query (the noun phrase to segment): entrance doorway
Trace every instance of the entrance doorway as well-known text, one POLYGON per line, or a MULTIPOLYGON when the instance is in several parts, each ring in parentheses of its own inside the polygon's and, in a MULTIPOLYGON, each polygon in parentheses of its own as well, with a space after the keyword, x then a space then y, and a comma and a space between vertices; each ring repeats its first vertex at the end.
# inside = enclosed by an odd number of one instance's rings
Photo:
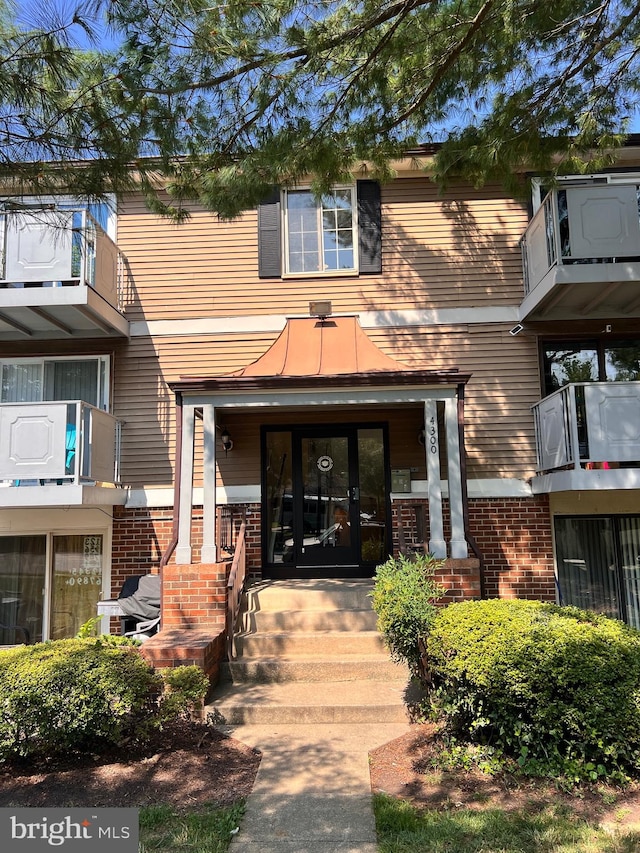
POLYGON ((357 577, 371 575, 376 565, 387 557, 390 550, 389 468, 385 425, 333 425, 313 427, 265 428, 263 439, 263 533, 263 563, 266 575, 272 577, 357 577))

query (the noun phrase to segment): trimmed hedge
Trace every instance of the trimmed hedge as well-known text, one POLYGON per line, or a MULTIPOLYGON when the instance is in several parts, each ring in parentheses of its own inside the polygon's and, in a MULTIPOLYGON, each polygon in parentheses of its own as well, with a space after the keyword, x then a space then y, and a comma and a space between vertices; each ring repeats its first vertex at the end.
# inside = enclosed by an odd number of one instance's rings
POLYGON ((163 689, 163 680, 143 658, 131 642, 112 637, 61 640, 14 648, 0 653, 0 760, 10 757, 53 756, 69 751, 91 750, 97 752, 128 737, 144 738, 148 734, 158 712, 158 699, 163 689))
POLYGON ((378 617, 378 627, 394 660, 407 663, 412 673, 418 677, 422 675, 421 648, 436 612, 436 603, 446 590, 435 581, 435 572, 444 563, 430 555, 419 554, 410 559, 402 555, 397 558, 391 558, 376 568, 372 598, 372 606, 378 617))
POLYGON ((493 746, 500 753, 517 758, 525 773, 563 776, 575 781, 605 777, 621 779, 640 774, 640 633, 615 620, 574 608, 521 600, 492 600, 457 603, 441 609, 433 620, 427 640, 428 663, 435 686, 431 696, 432 705, 443 714, 451 732, 464 739, 493 746))

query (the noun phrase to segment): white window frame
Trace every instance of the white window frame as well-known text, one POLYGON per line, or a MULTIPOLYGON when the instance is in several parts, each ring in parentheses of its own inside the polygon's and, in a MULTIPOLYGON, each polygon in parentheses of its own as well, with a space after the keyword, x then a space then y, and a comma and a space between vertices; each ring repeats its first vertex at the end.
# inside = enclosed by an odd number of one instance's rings
MULTIPOLYGON (((0 382, 3 365, 37 364, 41 366, 42 393, 44 393, 44 375, 46 363, 68 361, 95 361, 98 371, 98 382, 102 376, 102 384, 98 388, 97 407, 106 412, 110 412, 111 383, 110 368, 110 356, 99 356, 89 355, 79 356, 58 356, 14 358, 8 359, 0 357, 0 382)), ((44 399, 40 402, 52 402, 44 399)))
MULTIPOLYGON (((282 228, 282 240, 283 278, 307 278, 352 276, 358 274, 359 267, 358 248, 359 239, 358 218, 358 205, 357 188, 355 184, 346 184, 332 187, 331 192, 349 190, 351 197, 352 226, 351 224, 352 238, 353 266, 345 269, 322 269, 315 271, 289 271, 289 222, 288 199, 289 193, 312 192, 311 188, 307 186, 296 187, 289 190, 284 188, 281 192, 282 228)), ((321 255, 323 258, 323 235, 321 207, 317 202, 317 233, 321 255)))

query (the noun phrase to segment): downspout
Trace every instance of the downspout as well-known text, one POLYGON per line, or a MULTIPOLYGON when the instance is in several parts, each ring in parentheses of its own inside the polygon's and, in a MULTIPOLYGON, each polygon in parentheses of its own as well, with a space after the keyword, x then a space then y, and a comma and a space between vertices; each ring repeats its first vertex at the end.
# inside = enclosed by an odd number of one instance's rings
POLYGON ((162 570, 171 557, 178 543, 180 501, 181 479, 181 468, 183 433, 182 427, 183 401, 181 392, 176 392, 176 428, 175 451, 174 478, 174 507, 171 539, 161 557, 159 565, 159 572, 162 577, 162 570))
POLYGON ((464 413, 465 385, 461 382, 458 386, 457 405, 460 460, 462 487, 463 519, 465 537, 479 564, 480 595, 482 600, 486 598, 486 588, 483 556, 475 539, 470 531, 469 524, 467 477, 467 465, 466 450, 464 440, 464 413))

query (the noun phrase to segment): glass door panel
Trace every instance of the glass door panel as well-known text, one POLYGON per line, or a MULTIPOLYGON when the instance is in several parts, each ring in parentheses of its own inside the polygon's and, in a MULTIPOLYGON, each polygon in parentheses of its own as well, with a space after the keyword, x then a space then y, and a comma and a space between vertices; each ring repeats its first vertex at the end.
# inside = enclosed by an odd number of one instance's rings
POLYGON ((296 499, 298 509, 295 531, 295 545, 291 556, 298 565, 334 565, 357 564, 354 546, 356 539, 353 514, 355 497, 352 467, 352 439, 347 435, 302 435, 300 439, 300 488, 297 492, 296 499))
POLYGON ((612 518, 556 518, 555 522, 558 577, 562 603, 596 611, 621 620, 624 616, 617 568, 614 527, 612 518))
POLYGON ((267 560, 268 564, 283 564, 285 552, 292 556, 293 518, 293 490, 292 435, 290 431, 275 431, 266 433, 265 509, 266 544, 267 560))
POLYGON ((40 642, 43 638, 43 621, 46 569, 46 536, 0 536, 0 645, 40 642))
POLYGON ((359 498, 360 556, 363 563, 378 563, 387 559, 387 516, 386 473, 383 430, 380 428, 358 429, 358 464, 359 498))
POLYGON ((103 544, 101 535, 69 535, 53 537, 53 569, 51 599, 51 620, 50 639, 67 638, 75 636, 83 624, 96 616, 97 604, 101 597, 102 583, 102 554, 103 544))
POLYGON ((622 579, 626 598, 627 610, 627 621, 633 628, 640 629, 640 517, 620 517, 620 534, 619 532, 621 555, 622 579))

